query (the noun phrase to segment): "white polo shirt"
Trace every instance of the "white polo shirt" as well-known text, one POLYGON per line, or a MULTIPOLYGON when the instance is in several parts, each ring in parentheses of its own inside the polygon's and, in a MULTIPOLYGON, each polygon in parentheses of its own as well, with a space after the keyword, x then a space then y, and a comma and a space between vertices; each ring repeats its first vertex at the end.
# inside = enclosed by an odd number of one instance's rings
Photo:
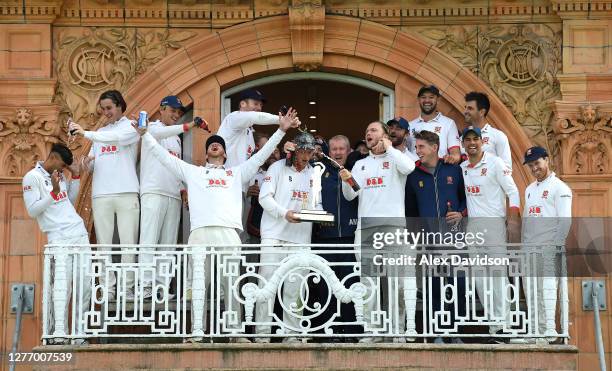
POLYGON ((125 193, 139 193, 139 183, 136 168, 139 135, 131 125, 131 121, 124 117, 95 131, 85 131, 84 137, 93 142, 88 156, 94 156, 93 167, 92 194, 93 198, 101 196, 125 193))
POLYGON ((198 228, 212 226, 232 228, 242 230, 242 189, 256 173, 259 168, 272 153, 284 135, 283 131, 277 130, 264 147, 248 160, 240 165, 230 168, 208 164, 204 166, 197 166, 189 164, 172 155, 164 148, 160 146, 149 132, 143 136, 143 145, 148 147, 155 158, 171 173, 186 184, 188 191, 190 214, 191 231, 198 228))
MULTIPOLYGON (((285 161, 277 161, 268 168, 260 190, 259 201, 264 211, 262 217, 260 230, 262 239, 276 239, 298 244, 307 244, 311 242, 312 222, 289 223, 284 217, 289 210, 298 211, 309 208, 310 201, 313 196, 312 191, 313 184, 312 180, 313 168, 309 165, 299 172, 292 166, 286 166, 285 161)), ((321 210, 321 195, 318 196, 319 203, 314 208, 321 210)))
POLYGON ((64 179, 63 175, 60 175, 60 191, 57 195, 52 193, 53 188, 50 175, 42 166, 42 162, 38 162, 34 169, 30 170, 24 177, 22 181, 24 202, 28 213, 32 218, 36 218, 40 229, 47 234, 49 244, 64 239, 84 236, 88 236, 82 219, 76 211, 73 205, 78 195, 79 189, 80 181, 75 179, 68 183, 64 179))
POLYGON ((485 151, 482 158, 476 165, 471 165, 468 161, 464 161, 461 165, 465 188, 468 216, 472 218, 477 217, 496 217, 505 218, 506 214, 506 195, 508 198, 510 207, 520 207, 520 199, 517 187, 512 177, 512 170, 499 158, 485 151))
POLYGON ((528 186, 525 191, 525 202, 523 214, 523 242, 546 242, 563 243, 571 226, 572 206, 572 190, 552 172, 548 177, 541 182, 535 181, 528 186))
POLYGON ((439 153, 439 157, 442 158, 449 153, 451 149, 461 147, 458 129, 454 121, 450 118, 438 112, 438 114, 432 119, 428 121, 424 121, 421 116, 410 122, 409 145, 410 150, 412 153, 416 153, 416 140, 413 135, 425 129, 438 135, 440 140, 439 153))
MULTIPOLYGON (((180 191, 183 187, 181 180, 164 167, 160 165, 158 160, 154 158, 150 151, 148 146, 142 146, 141 153, 140 176, 140 194, 143 195, 149 193, 162 195, 180 200, 180 191)), ((189 130, 188 125, 171 125, 167 126, 158 120, 148 124, 147 130, 158 142, 165 149, 172 155, 180 159, 182 158, 181 138, 177 135, 189 130)))
POLYGON ((255 145, 252 125, 271 125, 279 123, 279 116, 264 112, 248 111, 234 111, 227 115, 223 120, 217 134, 225 139, 227 159, 225 166, 229 168, 235 166, 239 165, 245 161, 251 156, 255 149, 255 145))
MULTIPOLYGON (((359 191, 355 192, 346 182, 342 182, 342 193, 349 202, 358 196, 358 212, 360 227, 366 228, 373 225, 362 225, 362 218, 394 218, 405 226, 405 206, 404 202, 405 194, 405 186, 407 177, 415 168, 415 162, 395 148, 388 148, 385 153, 375 156, 371 151, 369 156, 356 162, 351 172, 353 177, 360 187, 359 191)), ((384 221, 380 219, 380 225, 389 225, 389 221, 384 221)), ((376 223, 378 220, 369 220, 368 223, 376 223)))
POLYGON ((492 127, 488 122, 481 130, 482 135, 483 149, 486 152, 488 152, 502 159, 506 163, 508 167, 512 168, 511 152, 508 139, 506 135, 502 131, 492 127))

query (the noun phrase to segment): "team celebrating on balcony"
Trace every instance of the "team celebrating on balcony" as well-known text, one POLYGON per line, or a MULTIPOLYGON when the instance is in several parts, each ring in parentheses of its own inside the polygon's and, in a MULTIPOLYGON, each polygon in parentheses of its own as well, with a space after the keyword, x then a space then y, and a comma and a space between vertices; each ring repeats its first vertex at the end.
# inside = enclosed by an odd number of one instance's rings
MULTIPOLYGON (((340 133, 327 141, 302 130, 279 151, 279 145, 289 129, 301 127, 296 110, 284 109, 277 115, 261 112, 266 99, 260 91, 251 88, 241 93, 239 109, 225 116, 216 135, 209 136, 205 144, 205 164, 199 167, 183 160, 180 134, 205 126, 197 121, 176 125, 185 110, 178 96, 167 96, 160 101, 159 119, 141 128, 124 115, 128 104, 117 90, 101 94, 98 106, 108 123, 94 132, 70 120, 69 131, 92 142, 89 155, 77 160, 66 146, 54 143, 47 159, 38 163, 23 179, 23 195, 27 210, 47 235, 49 244, 69 245, 90 243, 85 224, 74 208, 81 172, 92 172, 92 211, 97 243, 110 252, 115 228, 121 245, 176 245, 183 206, 189 209, 189 245, 224 245, 228 253, 240 254, 240 244, 262 244, 259 260, 260 287, 271 278, 279 262, 292 253, 304 250, 312 243, 330 245, 329 250, 338 250, 337 244, 361 244, 372 239, 373 233, 398 229, 397 221, 409 217, 445 219, 450 227, 467 217, 487 218, 486 243, 541 242, 542 234, 533 230, 533 217, 571 218, 571 189, 552 172, 549 153, 541 147, 528 148, 523 159, 535 180, 525 191, 522 234, 519 191, 512 177, 512 160, 508 137, 488 121, 490 102, 486 94, 473 91, 465 95, 465 127, 460 131, 454 121, 437 110, 440 91, 432 85, 422 87, 416 96, 422 114, 410 122, 400 116, 386 122, 376 121, 367 124, 364 140, 352 149, 348 138, 340 133), (333 223, 302 222, 297 213, 315 198, 315 208, 335 215, 333 223), (326 163, 319 196, 313 194, 314 160, 326 163), (254 125, 279 125, 273 136, 254 135, 254 125), (285 151, 288 159, 279 161, 285 151), (327 156, 337 163, 333 167, 327 156)), ((539 331, 553 341, 556 331, 557 278, 545 275, 538 283, 539 331)), ((392 339, 396 342, 412 341, 418 333, 415 318, 418 288, 415 269, 400 281, 402 323, 401 331, 405 336, 392 339)), ((134 275, 126 275, 124 296, 129 299, 170 295, 169 277, 156 276, 149 271, 142 278, 142 290, 135 290, 134 275)), ((508 316, 503 294, 508 281, 505 274, 493 277, 492 311, 497 319, 508 316)), ((322 255, 328 262, 349 263, 361 260, 360 251, 342 247, 347 252, 322 255)), ((98 284, 106 288, 104 300, 115 300, 117 279, 112 273, 100 275, 98 284)), ((120 255, 122 263, 152 263, 153 254, 140 254, 134 249, 120 255)), ((285 303, 299 302, 299 283, 284 282, 282 296, 285 303)), ((266 303, 256 303, 255 316, 257 323, 271 323, 272 310, 266 303)), ((355 321, 355 308, 343 302, 337 322, 355 321)), ((465 312, 465 305, 451 311, 435 292, 432 304, 435 311, 444 307, 454 317, 465 312)), ((269 343, 270 326, 257 325, 255 342, 269 343)), ((71 282, 58 282, 66 287, 64 298, 54 298, 54 305, 63 305, 67 316, 71 282)), ((334 274, 341 280, 352 273, 351 266, 333 265, 334 274)), ((570 227, 561 224, 551 231, 561 245, 570 227)), ((58 336, 67 334, 66 320, 49 322, 58 336)), ((481 299, 486 295, 484 277, 475 277, 476 292, 481 299)), ((319 284, 314 290, 312 300, 328 297, 328 287, 319 284)), ((232 299, 226 279, 221 282, 226 307, 232 299)), ((372 321, 372 300, 364 308, 365 323, 372 321)), ((334 298, 320 322, 333 315, 336 307, 334 298)), ((87 277, 80 277, 86 298, 91 294, 87 277)), ((300 327, 295 318, 288 316, 284 321, 288 328, 300 327)), ((504 325, 489 326, 489 334, 502 334, 504 325)), ((362 336, 361 343, 382 341, 374 336, 362 336)), ((69 261, 61 263, 70 268, 88 264, 69 261)), ((478 223, 468 223, 467 229, 482 230, 478 223)), ((191 296, 191 282, 185 282, 187 296, 191 296)), ((189 278, 194 267, 191 260, 188 265, 189 278)), ((285 337, 284 342, 299 341, 294 337, 285 337)), ((360 281, 351 277, 345 285, 360 281)), ((249 342, 244 336, 233 341, 249 342)), ((339 325, 336 334, 347 330, 339 325)), ((210 271, 210 258, 204 270, 210 271)))

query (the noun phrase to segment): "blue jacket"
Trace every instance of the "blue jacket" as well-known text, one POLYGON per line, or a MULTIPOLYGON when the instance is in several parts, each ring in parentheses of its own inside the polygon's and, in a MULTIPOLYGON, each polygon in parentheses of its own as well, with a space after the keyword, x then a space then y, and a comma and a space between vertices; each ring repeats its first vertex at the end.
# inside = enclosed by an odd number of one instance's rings
POLYGON ((326 223, 320 223, 316 224, 315 233, 315 238, 322 239, 354 236, 358 219, 358 198, 351 201, 347 201, 342 194, 342 182, 338 170, 326 162, 326 170, 322 176, 322 205, 324 210, 335 215, 335 225, 329 225, 326 223))
POLYGON ((446 164, 441 160, 439 160, 433 175, 419 161, 415 162, 416 168, 407 178, 405 204, 407 217, 436 218, 444 218, 448 210, 448 205, 449 201, 453 211, 459 211, 465 216, 467 215, 465 191, 461 167, 457 165, 446 164))

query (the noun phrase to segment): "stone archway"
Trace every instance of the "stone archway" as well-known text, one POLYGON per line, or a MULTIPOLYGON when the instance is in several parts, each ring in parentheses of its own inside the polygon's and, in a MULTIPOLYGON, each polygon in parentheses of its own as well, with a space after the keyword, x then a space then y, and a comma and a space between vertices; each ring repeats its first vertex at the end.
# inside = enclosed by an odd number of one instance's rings
MULTIPOLYGON (((379 24, 357 18, 327 15, 324 20, 323 55, 319 71, 340 73, 373 80, 395 90, 395 113, 411 117, 417 115, 415 93, 422 84, 436 84, 444 94, 440 109, 445 113, 457 117, 463 109, 465 93, 475 90, 486 92, 491 99, 492 108, 489 114, 491 121, 508 135, 510 139, 515 172, 514 177, 520 189, 524 189, 529 182, 529 174, 520 166, 522 155, 530 143, 519 124, 502 102, 486 84, 448 55, 418 39, 401 31, 379 24)), ((142 109, 152 112, 156 110, 160 97, 170 94, 180 95, 186 102, 194 104, 194 114, 203 116, 210 120, 212 127, 216 129, 220 123, 220 90, 224 88, 266 75, 296 71, 296 57, 292 50, 292 36, 289 16, 277 16, 245 23, 198 38, 158 63, 136 81, 127 92, 127 100, 134 111, 142 109)), ((202 140, 194 140, 194 159, 202 158, 202 140)))

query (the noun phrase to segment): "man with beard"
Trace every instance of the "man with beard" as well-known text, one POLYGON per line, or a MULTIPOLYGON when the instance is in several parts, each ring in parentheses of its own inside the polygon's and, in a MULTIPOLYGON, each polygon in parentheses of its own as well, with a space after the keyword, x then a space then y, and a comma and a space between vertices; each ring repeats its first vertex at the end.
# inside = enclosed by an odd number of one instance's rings
MULTIPOLYGON (((571 226, 572 204, 572 190, 550 170, 550 161, 547 151, 541 147, 532 147, 526 151, 524 161, 536 180, 525 189, 525 200, 523 216, 522 242, 528 244, 525 248, 530 255, 537 258, 537 271, 532 274, 523 282, 528 304, 531 313, 537 314, 537 330, 539 334, 546 336, 546 342, 553 342, 557 337, 555 319, 558 277, 566 279, 562 274, 564 268, 558 269, 561 265, 560 256, 563 252, 556 249, 564 244, 571 226)), ((535 333, 536 320, 532 317, 531 326, 531 332, 535 333)), ((532 338, 527 342, 534 342, 532 338)))
POLYGON ((501 131, 491 126, 487 121, 487 117, 490 107, 490 101, 486 94, 479 92, 471 92, 465 95, 465 108, 464 115, 466 125, 475 127, 481 129, 482 137, 483 150, 496 156, 502 159, 511 170, 512 167, 511 152, 507 136, 501 131))
POLYGON ((409 137, 409 124, 407 120, 402 117, 398 117, 388 121, 387 125, 389 129, 389 137, 392 143, 393 147, 409 157, 411 160, 415 161, 419 160, 417 156, 409 150, 407 142, 409 137))
POLYGON ((455 123, 452 119, 440 113, 437 109, 437 104, 440 93, 438 88, 433 85, 421 87, 417 96, 421 112, 419 117, 410 122, 410 151, 416 154, 416 147, 415 134, 423 130, 432 132, 438 135, 440 139, 440 145, 438 151, 439 157, 443 159, 445 163, 456 164, 461 163, 461 157, 459 136, 459 132, 455 123))
MULTIPOLYGON (((339 171, 343 181, 342 190, 344 197, 350 201, 358 197, 358 210, 359 220, 354 243, 368 248, 368 257, 363 255, 362 268, 372 269, 375 265, 370 256, 375 234, 384 233, 393 233, 405 229, 405 212, 404 201, 407 176, 415 169, 415 162, 392 146, 387 125, 377 120, 369 124, 366 130, 366 143, 370 151, 369 156, 355 163, 352 172, 346 169, 339 171), (348 182, 351 176, 361 188, 355 192, 348 182)), ((410 270, 401 275, 388 276, 390 293, 396 293, 399 307, 399 317, 393 316, 392 320, 396 331, 403 333, 410 339, 417 333, 413 315, 416 308, 416 282, 414 267, 406 267, 410 270), (403 293, 406 293, 409 307, 404 309, 403 293), (408 312, 408 321, 404 321, 404 311, 408 312)), ((360 340, 363 343, 382 341, 373 335, 381 329, 375 326, 376 318, 374 310, 378 311, 383 310, 383 302, 390 298, 380 298, 370 292, 382 284, 379 272, 362 272, 361 280, 368 289, 367 297, 372 297, 364 305, 365 334, 371 335, 360 340)), ((362 252, 360 247, 357 252, 358 260, 362 260, 362 252)), ((396 251, 396 244, 390 244, 390 251, 396 251)), ((399 342, 405 342, 406 338, 402 337, 393 340, 399 342)), ((393 313, 391 308, 386 309, 393 313)))
MULTIPOLYGON (((140 184, 141 203, 140 244, 147 246, 159 244, 166 245, 172 245, 177 243, 181 211, 181 192, 184 188, 181 181, 158 163, 150 152, 149 147, 141 147, 140 184)), ((178 135, 189 130, 195 126, 194 122, 181 125, 175 125, 180 117, 183 107, 179 98, 175 96, 167 96, 160 102, 160 119, 148 124, 148 132, 173 156, 181 158, 182 154, 181 140, 178 135)), ((163 287, 163 291, 167 295, 170 282, 164 282, 160 276, 152 277, 152 270, 146 270, 143 277, 144 297, 151 297, 154 288, 153 281, 163 287)), ((148 253, 141 253, 138 262, 152 264, 155 255, 148 253)), ((157 262, 158 267, 154 272, 159 272, 162 257, 158 257, 157 262)))

